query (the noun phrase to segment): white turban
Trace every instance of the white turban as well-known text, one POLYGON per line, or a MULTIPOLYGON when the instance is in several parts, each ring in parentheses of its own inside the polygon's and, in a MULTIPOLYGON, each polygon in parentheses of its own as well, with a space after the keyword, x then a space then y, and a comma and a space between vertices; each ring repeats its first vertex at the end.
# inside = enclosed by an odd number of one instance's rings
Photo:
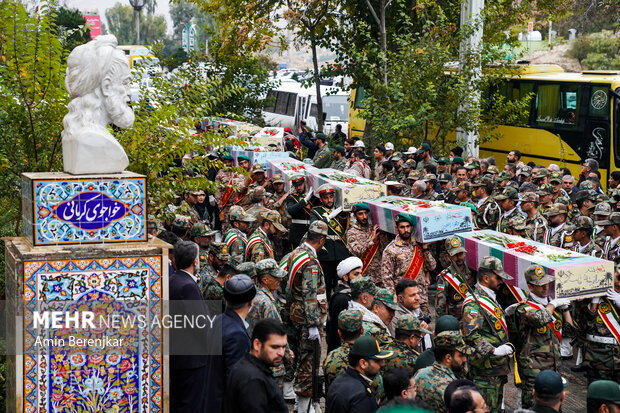
POLYGON ((340 279, 346 274, 357 268, 363 267, 363 264, 360 258, 356 257, 349 257, 339 263, 337 267, 337 274, 340 279))

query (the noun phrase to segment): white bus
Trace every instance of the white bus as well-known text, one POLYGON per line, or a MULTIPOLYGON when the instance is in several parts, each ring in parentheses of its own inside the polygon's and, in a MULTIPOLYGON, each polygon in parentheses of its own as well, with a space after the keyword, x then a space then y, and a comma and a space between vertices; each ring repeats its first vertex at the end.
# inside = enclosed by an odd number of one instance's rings
MULTIPOLYGON (((269 91, 267 96, 270 100, 271 105, 263 110, 263 116, 267 126, 290 127, 296 134, 301 120, 305 120, 308 128, 317 131, 317 119, 316 89, 314 85, 306 88, 296 81, 283 79, 281 85, 277 88, 269 91)), ((336 131, 336 124, 341 124, 343 133, 348 134, 348 104, 349 92, 345 92, 337 88, 326 86, 321 86, 321 93, 323 97, 324 133, 328 135, 336 131)))

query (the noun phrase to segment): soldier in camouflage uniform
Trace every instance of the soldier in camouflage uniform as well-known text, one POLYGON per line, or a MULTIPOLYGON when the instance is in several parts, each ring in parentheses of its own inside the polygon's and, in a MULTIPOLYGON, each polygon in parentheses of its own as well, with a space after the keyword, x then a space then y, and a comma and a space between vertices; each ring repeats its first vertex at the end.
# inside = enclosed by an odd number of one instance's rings
POLYGON ((252 167, 252 171, 251 175, 252 179, 252 183, 250 185, 250 189, 254 189, 259 187, 263 188, 265 192, 273 192, 272 181, 266 177, 266 172, 262 164, 254 164, 252 167))
POLYGON ((537 189, 536 193, 539 197, 539 209, 541 214, 545 215, 551 209, 553 205, 552 198, 553 192, 553 188, 548 184, 542 184, 537 189))
MULTIPOLYGON (((595 206, 596 196, 597 196, 596 192, 589 190, 583 190, 578 192, 575 197, 575 202, 577 209, 573 211, 573 220, 579 216, 591 216, 595 206)), ((570 201, 568 204, 570 205, 570 201)))
POLYGON ((569 203, 571 202, 570 198, 566 192, 562 187, 562 173, 555 171, 550 174, 549 179, 549 183, 553 188, 552 202, 554 203, 559 202, 559 199, 563 198, 569 203))
MULTIPOLYGON (((338 330, 342 341, 342 345, 328 353, 323 363, 323 369, 325 384, 325 393, 327 394, 330 385, 337 377, 344 373, 349 365, 348 361, 350 348, 353 344, 362 334, 362 313, 358 310, 345 310, 338 315, 338 330)), ((378 399, 382 399, 384 395, 382 376, 379 374, 374 377, 371 387, 374 389, 378 399)))
POLYGON ((473 353, 473 349, 464 342, 461 333, 457 331, 443 331, 434 338, 434 350, 436 357, 436 361, 430 366, 422 369, 417 372, 414 378, 417 388, 417 395, 422 400, 436 413, 448 413, 444 401, 444 393, 448 385, 453 381, 459 379, 464 372, 467 362, 467 357, 473 353))
POLYGON ((264 202, 264 189, 260 186, 250 190, 247 197, 251 202, 250 206, 244 209, 249 216, 250 216, 256 219, 250 226, 248 233, 252 233, 257 229, 259 217, 267 211, 269 211, 269 209, 265 207, 264 202))
POLYGON ((586 376, 589 384, 596 380, 612 380, 620 383, 620 331, 616 328, 620 322, 618 315, 620 311, 620 268, 616 264, 613 286, 608 292, 606 296, 583 300, 578 303, 576 308, 577 324, 580 329, 579 337, 585 338, 584 347, 584 360, 583 365, 586 369, 586 376))
POLYGON ((396 223, 398 236, 384 249, 381 263, 383 284, 387 289, 394 290, 397 283, 402 277, 415 279, 420 287, 420 306, 422 314, 427 316, 430 315, 428 300, 428 285, 425 271, 430 271, 434 270, 436 266, 436 262, 428 248, 425 244, 417 245, 416 241, 411 237, 414 229, 414 220, 410 215, 404 214, 400 214, 396 216, 396 223))
POLYGON ((601 202, 596 205, 594 209, 593 216, 594 223, 595 225, 594 232, 592 236, 599 247, 602 247, 605 241, 606 235, 604 226, 600 223, 608 219, 612 209, 610 204, 607 202, 601 202))
POLYGON ((189 216, 176 214, 172 223, 172 230, 177 236, 183 240, 189 240, 189 232, 193 225, 193 221, 189 216))
POLYGON ((446 238, 445 245, 451 264, 438 275, 437 280, 436 302, 435 309, 437 318, 447 314, 451 315, 459 319, 461 318, 463 301, 465 297, 475 283, 475 278, 465 263, 466 251, 460 238, 456 236, 446 238))
POLYGON ((574 222, 575 229, 573 233, 574 243, 573 250, 577 252, 599 258, 602 256, 602 250, 591 237, 593 232, 594 224, 591 218, 584 216, 579 216, 574 222))
POLYGON ((526 232, 527 228, 524 217, 520 214, 513 217, 508 221, 508 231, 507 233, 512 235, 517 236, 524 238, 527 238, 526 232))
POLYGON ((307 192, 305 176, 301 174, 290 177, 291 189, 290 193, 286 199, 286 209, 291 218, 291 223, 289 235, 289 240, 293 247, 297 247, 301 241, 303 236, 307 232, 310 221, 311 210, 314 206, 313 195, 313 189, 309 188, 307 192))
MULTIPOLYGON (((249 178, 243 174, 222 169, 218 171, 215 180, 216 184, 220 184, 217 188, 217 192, 215 197, 220 213, 220 218, 222 225, 222 231, 226 231, 229 226, 229 213, 230 207, 236 204, 244 196, 248 189, 250 182, 249 178)), ((233 166, 233 157, 227 154, 222 157, 224 165, 228 168, 233 166)))
POLYGON ((600 222, 605 228, 606 238, 602 249, 604 258, 608 260, 620 263, 620 212, 612 212, 609 216, 607 220, 600 222))
POLYGON ((395 311, 399 309, 394 292, 381 288, 376 291, 371 313, 363 313, 364 317, 363 324, 364 331, 363 334, 374 338, 383 346, 391 343, 393 339, 388 328, 395 314, 395 311))
POLYGON ((525 219, 526 230, 525 233, 527 238, 539 242, 544 243, 548 242, 550 234, 546 218, 541 214, 538 208, 538 195, 533 192, 527 192, 522 196, 520 205, 523 212, 527 215, 525 219))
POLYGON ((331 184, 324 184, 319 187, 317 191, 322 205, 313 208, 310 217, 310 223, 320 220, 326 223, 329 229, 324 249, 318 252, 318 256, 325 275, 325 277, 328 299, 331 295, 331 292, 338 282, 337 271, 337 265, 344 259, 350 256, 346 244, 346 232, 350 225, 349 213, 342 211, 342 206, 334 209, 335 189, 331 184))
POLYGON ((329 167, 336 170, 343 171, 346 167, 346 162, 347 160, 345 156, 346 155, 344 147, 339 145, 334 148, 332 153, 333 159, 329 167))
POLYGON ((355 224, 350 227, 346 232, 347 248, 351 254, 361 259, 364 264, 362 273, 371 276, 377 286, 383 287, 381 276, 381 258, 382 252, 389 242, 387 234, 379 229, 377 225, 373 226, 369 224, 369 215, 370 207, 364 202, 353 205, 352 209, 355 219, 355 224))
POLYGON ((183 194, 183 199, 178 207, 177 206, 176 212, 177 214, 187 216, 191 218, 192 224, 199 222, 204 222, 197 212, 192 206, 197 202, 197 195, 200 191, 191 190, 193 191, 185 191, 183 194))
POLYGON ((293 251, 289 257, 287 265, 289 284, 289 294, 286 301, 290 312, 290 319, 295 331, 295 343, 297 367, 294 386, 298 399, 299 411, 307 411, 302 408, 307 407, 312 393, 312 362, 314 355, 313 340, 320 340, 327 313, 327 299, 323 272, 318 260, 317 251, 323 247, 328 233, 328 225, 322 221, 316 221, 310 225, 306 241, 293 251))
POLYGON ((469 377, 479 387, 491 413, 499 413, 502 405, 503 389, 510 371, 511 357, 515 349, 508 341, 508 331, 504 314, 496 299, 496 292, 504 280, 512 280, 510 276, 503 271, 502 262, 497 258, 488 256, 483 258, 479 266, 476 284, 472 292, 464 301, 461 325, 464 341, 476 350, 469 359, 469 377))
POLYGON ((493 189, 493 184, 490 178, 485 176, 480 179, 471 185, 472 189, 472 195, 476 203, 477 211, 477 217, 476 221, 480 229, 490 229, 495 230, 499 219, 500 211, 499 206, 491 196, 493 189))
POLYGON ((201 268, 208 264, 208 249, 211 243, 216 232, 209 229, 207 225, 201 222, 196 222, 192 227, 189 234, 191 240, 196 243, 199 247, 199 252, 200 264, 201 268))
POLYGON ((244 259, 257 263, 263 259, 274 258, 273 244, 272 239, 277 236, 278 232, 287 232, 286 228, 281 223, 281 217, 276 211, 268 210, 261 215, 260 225, 248 240, 244 259))
POLYGON ((550 234, 549 245, 561 248, 572 249, 574 241, 573 238, 573 233, 574 229, 567 220, 567 207, 560 203, 554 204, 555 205, 546 213, 550 226, 550 234))
POLYGON ((495 198, 501 210, 501 214, 497 226, 497 231, 504 233, 508 233, 510 219, 517 216, 521 216, 521 214, 516 206, 518 201, 518 192, 512 188, 506 188, 498 195, 495 198))
POLYGON ((540 265, 531 265, 523 272, 530 291, 529 299, 518 306, 515 313, 515 317, 517 329, 517 341, 521 343, 517 347, 517 357, 519 373, 522 381, 521 385, 522 395, 522 408, 530 408, 535 404, 532 393, 536 376, 543 370, 558 370, 561 361, 560 342, 563 334, 571 334, 572 320, 569 310, 570 301, 566 299, 548 300, 549 284, 554 281, 554 277, 546 273, 540 265))
POLYGON ((231 228, 225 233, 224 242, 228 246, 228 250, 231 256, 232 262, 237 265, 242 263, 245 258, 245 252, 247 244, 247 235, 250 224, 256 221, 255 218, 246 214, 243 208, 235 205, 231 207, 229 216, 231 228))
POLYGON ((211 243, 207 257, 207 261, 203 267, 202 264, 200 270, 199 285, 204 287, 209 279, 217 277, 218 273, 225 264, 229 262, 231 258, 229 254, 228 249, 225 243, 215 242, 211 243))
POLYGON ((432 335, 430 331, 422 327, 419 320, 413 314, 404 314, 398 318, 396 323, 395 334, 393 341, 385 345, 385 351, 394 351, 394 357, 386 361, 384 371, 394 367, 406 367, 415 370, 415 363, 420 353, 417 350, 423 335, 427 334, 432 335))
POLYGON ((224 311, 224 291, 223 287, 225 282, 237 273, 236 269, 229 264, 224 264, 221 269, 216 276, 208 279, 204 285, 204 287, 202 290, 203 296, 205 300, 214 300, 212 301, 222 300, 222 311, 224 311))

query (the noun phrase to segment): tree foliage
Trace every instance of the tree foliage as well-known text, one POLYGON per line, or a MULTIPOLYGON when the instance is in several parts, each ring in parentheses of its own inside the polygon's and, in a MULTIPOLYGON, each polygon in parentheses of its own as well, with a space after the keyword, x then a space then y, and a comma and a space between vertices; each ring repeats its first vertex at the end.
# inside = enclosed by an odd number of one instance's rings
MULTIPOLYGON (((119 45, 124 45, 135 44, 136 38, 136 34, 133 8, 129 5, 124 5, 121 3, 117 3, 105 11, 106 19, 108 23, 108 29, 109 33, 115 35, 117 38, 119 45)), ((165 38, 166 34, 166 25, 165 18, 161 15, 156 15, 149 13, 145 14, 140 12, 140 40, 142 44, 150 44, 165 38)))
POLYGON ((90 35, 90 29, 86 25, 86 21, 78 9, 68 9, 64 7, 58 8, 55 20, 55 24, 57 28, 57 32, 60 38, 64 38, 64 46, 66 50, 70 51, 77 46, 91 40, 90 35))
POLYGON ((595 33, 575 39, 572 43, 569 51, 569 55, 579 60, 582 65, 589 69, 620 70, 620 32, 615 34, 610 31, 604 31, 599 33, 595 33))

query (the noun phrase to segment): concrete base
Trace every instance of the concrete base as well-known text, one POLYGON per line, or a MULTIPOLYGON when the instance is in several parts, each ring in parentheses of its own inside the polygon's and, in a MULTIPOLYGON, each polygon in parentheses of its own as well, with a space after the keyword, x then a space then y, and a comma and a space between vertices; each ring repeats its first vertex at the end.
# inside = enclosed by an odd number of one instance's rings
POLYGON ((7 274, 6 279, 7 307, 5 312, 8 331, 7 382, 7 412, 67 412, 74 411, 157 412, 168 411, 168 358, 163 354, 168 340, 167 334, 162 328, 149 324, 143 329, 67 330, 34 328, 33 318, 44 310, 84 311, 102 303, 123 315, 144 308, 149 316, 165 314, 164 301, 168 299, 168 250, 171 246, 158 239, 142 243, 79 245, 62 245, 34 248, 28 238, 5 238, 7 274), (90 346, 71 349, 70 344, 36 343, 43 336, 49 339, 61 337, 67 340, 76 331, 82 337, 94 337, 95 332, 112 339, 121 334, 128 344, 116 346, 90 346))

